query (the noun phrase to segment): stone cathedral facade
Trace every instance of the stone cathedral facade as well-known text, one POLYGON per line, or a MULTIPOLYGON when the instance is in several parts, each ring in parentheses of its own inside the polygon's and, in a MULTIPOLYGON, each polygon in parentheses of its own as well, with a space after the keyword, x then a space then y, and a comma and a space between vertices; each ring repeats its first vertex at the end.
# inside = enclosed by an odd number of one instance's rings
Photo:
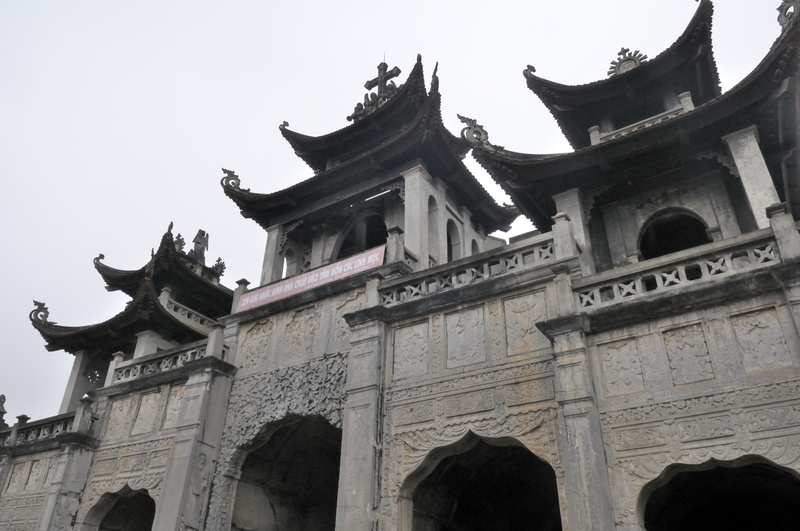
POLYGON ((281 133, 314 175, 276 194, 251 191, 258 184, 223 169, 222 190, 235 205, 268 233, 261 278, 255 287, 242 279, 234 290, 221 283, 224 263, 205 264, 209 237, 201 230, 190 244, 170 226, 149 261, 136 271, 118 270, 98 257, 93 264, 108 287, 132 298, 120 313, 99 324, 69 328, 52 323, 47 305, 37 302, 29 317, 50 350, 69 352, 75 360, 58 416, 4 423, 0 401, 0 530, 93 530, 370 531, 797 529, 800 524, 800 126, 800 30, 797 0, 781 2, 775 45, 750 75, 723 95, 711 45, 712 3, 701 0, 693 18, 671 47, 651 59, 623 47, 605 79, 578 87, 539 78, 529 66, 521 79, 551 112, 574 151, 552 155, 514 153, 493 144, 477 120, 465 117, 460 137, 442 127, 437 69, 426 75, 419 57, 407 76, 383 63, 342 129, 314 138, 281 126, 281 133), (513 205, 497 205, 463 163, 465 156, 473 156, 511 197, 513 205), (519 214, 531 218, 538 230, 506 241, 489 235, 506 229, 519 214))

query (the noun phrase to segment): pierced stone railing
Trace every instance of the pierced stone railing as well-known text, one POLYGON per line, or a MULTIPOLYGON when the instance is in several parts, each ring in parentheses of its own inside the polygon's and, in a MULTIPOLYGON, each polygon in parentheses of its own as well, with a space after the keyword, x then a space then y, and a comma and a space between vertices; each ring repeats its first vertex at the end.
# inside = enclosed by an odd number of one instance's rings
POLYGON ((178 350, 170 350, 142 358, 125 361, 115 366, 111 385, 119 383, 132 381, 140 378, 169 371, 178 368, 191 361, 206 357, 207 344, 203 344, 190 347, 184 347, 178 350))
POLYGON ((188 320, 195 322, 205 328, 210 328, 217 324, 216 321, 201 314, 189 308, 178 303, 169 298, 166 302, 165 308, 169 311, 174 313, 188 320))
POLYGON ((15 444, 20 444, 31 443, 54 437, 60 434, 72 431, 75 412, 64 415, 50 418, 27 424, 18 428, 15 444))
POLYGON ((13 426, 0 431, 0 447, 5 446, 27 445, 55 439, 60 435, 72 432, 77 433, 90 433, 93 421, 89 408, 90 400, 75 411, 60 415, 28 423, 28 417, 24 415, 18 417, 19 422, 13 426))
POLYGON ((580 309, 589 310, 622 302, 627 302, 649 294, 665 292, 780 263, 776 242, 770 236, 754 240, 750 237, 737 239, 733 246, 716 250, 706 254, 689 258, 685 257, 686 251, 671 262, 658 261, 648 269, 648 261, 624 268, 628 271, 635 269, 633 273, 623 271, 615 278, 609 280, 605 274, 595 275, 601 279, 591 277, 577 280, 574 285, 574 289, 580 309))
POLYGON ((418 274, 385 283, 385 287, 379 290, 381 305, 388 307, 422 298, 430 294, 442 292, 481 282, 555 261, 555 253, 552 233, 548 233, 531 240, 507 247, 495 253, 488 252, 439 266, 418 274))

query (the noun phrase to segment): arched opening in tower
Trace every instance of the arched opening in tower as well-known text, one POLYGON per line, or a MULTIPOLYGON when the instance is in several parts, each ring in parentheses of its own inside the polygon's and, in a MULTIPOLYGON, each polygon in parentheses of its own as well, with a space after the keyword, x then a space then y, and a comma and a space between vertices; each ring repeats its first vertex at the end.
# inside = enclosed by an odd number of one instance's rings
POLYGON ((520 445, 496 446, 475 437, 472 446, 468 450, 443 458, 413 490, 412 531, 477 531, 490 529, 494 531, 554 531, 562 529, 558 493, 555 473, 551 466, 520 445))
POLYGON ((96 529, 100 531, 149 531, 152 527, 156 510, 155 501, 149 495, 146 490, 138 490, 134 491, 126 487, 118 493, 106 493, 89 513, 85 521, 84 529, 96 529), (99 519, 99 524, 91 525, 99 519))
POLYGON ((707 229, 704 223, 695 217, 682 212, 670 211, 658 215, 649 222, 642 233, 639 244, 639 251, 643 260, 651 259, 712 242, 707 233, 707 229))
POLYGON ((240 479, 237 484, 232 516, 232 530, 270 531, 335 530, 335 523, 341 449, 341 431, 320 418, 306 417, 276 424, 268 429, 265 443, 249 453, 242 466, 240 479))
POLYGON ((673 531, 755 529, 768 529, 772 531, 783 531, 796 530, 800 521, 800 479, 794 474, 765 462, 755 462, 742 466, 734 466, 730 463, 711 463, 698 467, 687 467, 680 469, 648 494, 644 508, 644 524, 646 531, 673 531))

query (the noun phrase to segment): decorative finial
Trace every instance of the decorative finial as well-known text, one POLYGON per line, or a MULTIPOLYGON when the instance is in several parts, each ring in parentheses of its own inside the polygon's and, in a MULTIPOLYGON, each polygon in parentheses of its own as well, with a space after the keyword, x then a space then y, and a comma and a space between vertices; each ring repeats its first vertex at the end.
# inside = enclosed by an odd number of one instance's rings
POLYGON ((777 9, 779 12, 778 21, 785 32, 794 22, 800 9, 800 0, 783 0, 781 4, 777 9))
POLYGON ((366 82, 363 86, 368 90, 377 89, 376 93, 367 93, 364 97, 364 102, 356 105, 354 109, 353 114, 347 117, 347 121, 357 121, 376 110, 397 93, 397 88, 394 81, 389 81, 398 76, 402 71, 397 67, 393 67, 390 71, 386 62, 381 62, 378 66, 378 76, 366 82))
POLYGON ((193 240, 194 248, 187 253, 187 256, 205 265, 205 251, 208 250, 209 235, 204 230, 200 229, 193 240))
POLYGON ((174 239, 175 248, 176 252, 183 252, 184 247, 185 245, 185 241, 181 234, 179 232, 174 239))
POLYGON ((524 77, 528 79, 533 78, 536 71, 535 67, 531 65, 527 65, 527 67, 523 72, 524 77))
POLYGON ((430 92, 431 94, 438 93, 439 85, 439 79, 437 74, 438 70, 438 61, 435 65, 434 70, 432 75, 430 92))
POLYGON ((623 47, 618 53, 618 57, 611 62, 609 69, 607 73, 610 76, 622 74, 639 66, 647 60, 647 56, 636 50, 631 54, 630 49, 623 47))
POLYGON ((283 130, 289 127, 289 123, 287 121, 283 121, 279 126, 279 130, 283 130))
POLYGON ((221 180, 221 184, 224 188, 228 188, 244 192, 249 192, 249 189, 242 189, 240 186, 240 179, 233 171, 222 168, 222 171, 226 174, 221 180))
POLYGON ((467 125, 461 132, 461 137, 470 144, 476 146, 484 146, 488 144, 488 134, 482 126, 478 124, 476 120, 456 114, 461 122, 467 125))
POLYGON ((100 253, 98 256, 93 259, 93 263, 96 264, 98 264, 101 260, 105 259, 105 257, 103 253, 100 253))
POLYGON ((217 275, 217 276, 221 277, 224 273, 226 269, 226 265, 224 261, 219 257, 215 263, 211 268, 217 275))
POLYGON ((44 303, 40 302, 34 300, 35 309, 29 313, 29 319, 33 322, 38 322, 42 323, 55 324, 54 322, 49 321, 49 310, 44 303))
POLYGON ((173 227, 173 223, 172 220, 169 224, 167 233, 171 234, 172 232, 173 227))

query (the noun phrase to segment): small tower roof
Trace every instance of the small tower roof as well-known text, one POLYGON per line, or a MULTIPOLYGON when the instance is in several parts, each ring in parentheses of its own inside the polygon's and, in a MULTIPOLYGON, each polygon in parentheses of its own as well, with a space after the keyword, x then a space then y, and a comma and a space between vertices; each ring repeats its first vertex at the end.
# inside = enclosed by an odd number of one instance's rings
POLYGON ((429 173, 442 179, 455 197, 470 209, 476 222, 482 225, 487 231, 506 230, 517 214, 516 210, 498 205, 462 162, 470 145, 452 134, 442 125, 440 94, 435 70, 430 94, 425 92, 422 63, 419 57, 407 81, 381 106, 344 129, 319 137, 302 136, 282 126, 282 132, 298 154, 317 171, 316 175, 291 187, 275 193, 260 194, 241 188, 239 177, 232 171, 223 169, 226 175, 222 180, 223 190, 240 208, 244 217, 250 218, 266 229, 277 223, 289 223, 312 216, 324 217, 338 210, 342 203, 362 200, 386 190, 400 176, 386 171, 419 163, 426 167, 429 173))
MULTIPOLYGON (((214 318, 229 314, 232 303, 232 291, 218 282, 224 270, 224 263, 220 260, 212 267, 205 266, 197 250, 193 249, 186 253, 182 251, 183 243, 182 237, 174 238, 172 232, 172 223, 167 232, 163 235, 159 246, 147 264, 136 270, 123 270, 114 268, 103 263, 104 255, 100 254, 94 261, 94 266, 105 282, 107 291, 121 291, 132 297, 139 291, 142 280, 150 279, 158 293, 166 287, 170 289, 172 297, 178 302, 199 312, 204 315, 214 318)), ((203 230, 197 234, 208 237, 203 230)), ((203 248, 203 242, 195 245, 203 248)))
POLYGON ((523 72, 528 86, 542 101, 557 121, 562 131, 574 149, 579 149, 590 145, 589 128, 599 125, 603 116, 610 109, 635 106, 647 106, 653 100, 661 100, 662 94, 658 91, 670 86, 675 94, 690 92, 696 107, 720 95, 721 91, 718 73, 712 52, 711 33, 713 7, 710 0, 701 0, 699 7, 684 32, 673 45, 653 59, 646 61, 641 53, 623 48, 609 71, 611 77, 588 84, 573 86, 560 84, 534 75, 535 69, 530 66, 523 72))

